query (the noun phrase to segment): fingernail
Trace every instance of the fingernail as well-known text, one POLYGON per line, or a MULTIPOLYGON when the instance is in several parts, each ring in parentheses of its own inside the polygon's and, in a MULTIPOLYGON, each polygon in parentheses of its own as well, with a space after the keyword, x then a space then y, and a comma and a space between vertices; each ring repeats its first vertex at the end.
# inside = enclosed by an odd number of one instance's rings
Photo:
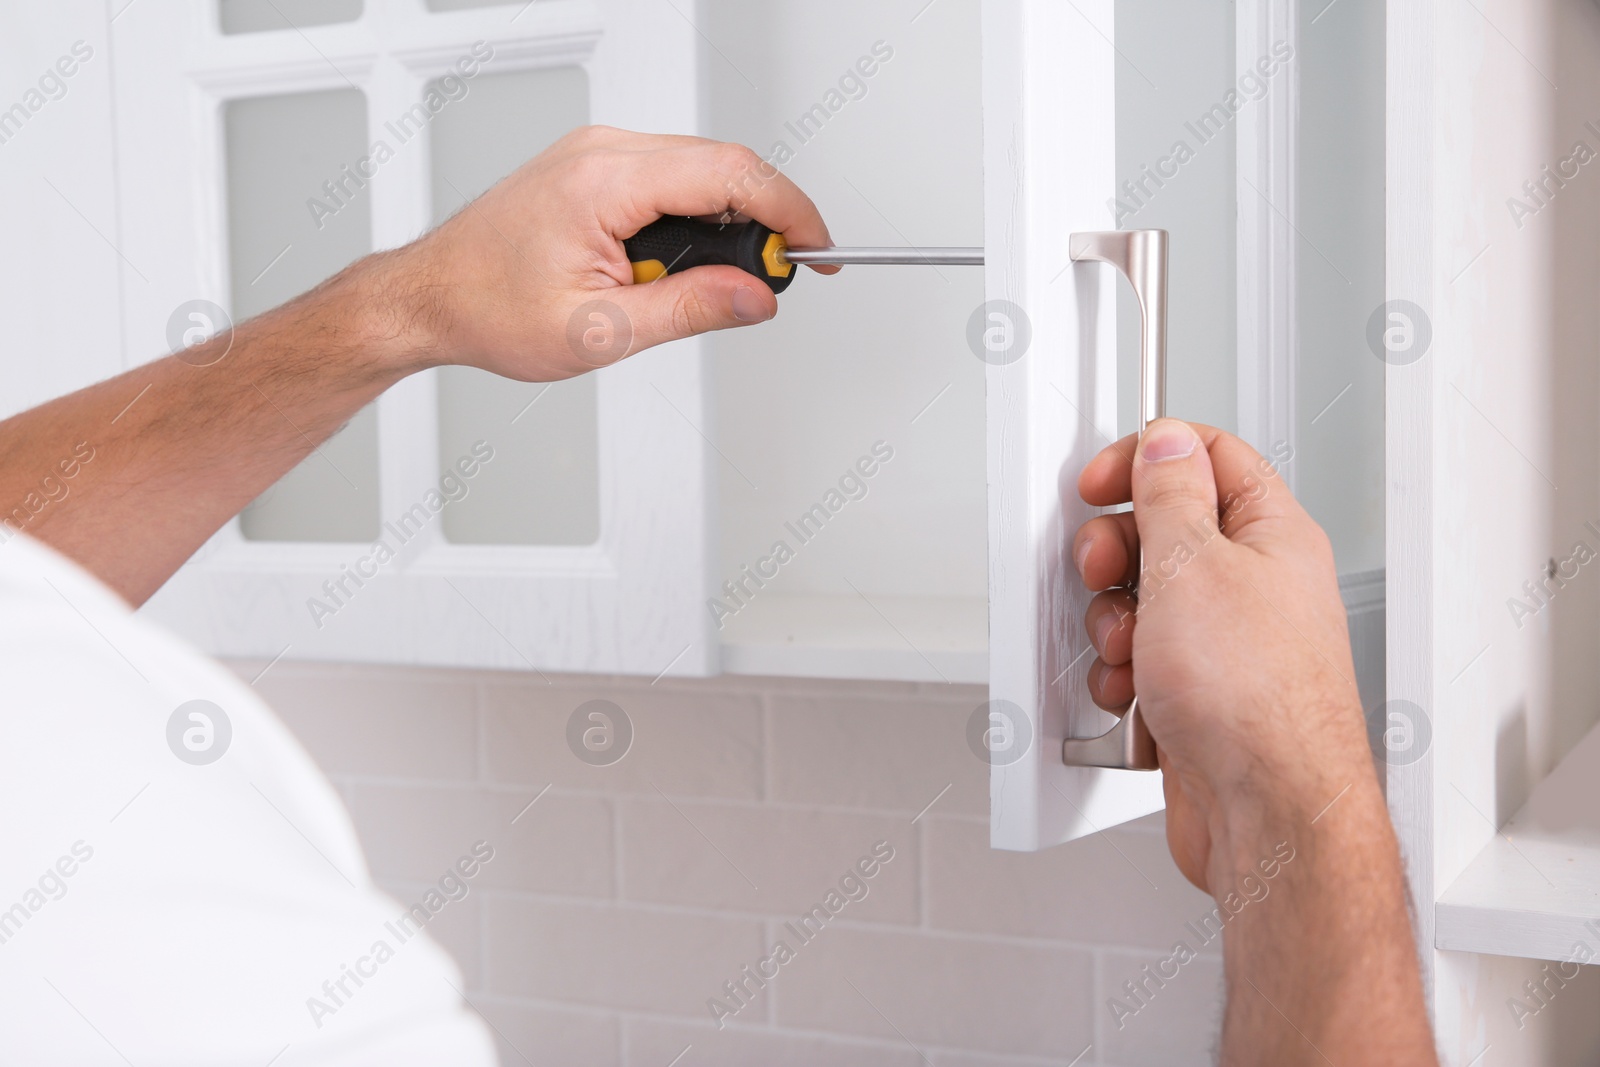
POLYGON ((1110 665, 1098 659, 1090 670, 1087 682, 1095 689, 1103 692, 1105 682, 1112 669, 1110 665))
POLYGON ((1198 437, 1186 423, 1173 419, 1164 419, 1152 424, 1147 430, 1140 441, 1140 455, 1147 462, 1153 463, 1182 458, 1192 455, 1198 442, 1198 437))
POLYGON ((749 286, 741 286, 735 290, 732 300, 732 307, 735 317, 741 321, 751 323, 764 321, 769 317, 767 306, 749 286))
POLYGON ((1074 563, 1082 579, 1086 580, 1085 565, 1094 541, 1093 536, 1081 544, 1074 555, 1074 563))
POLYGON ((1100 652, 1104 652, 1110 636, 1119 621, 1115 614, 1107 614, 1097 622, 1095 640, 1096 647, 1100 652))

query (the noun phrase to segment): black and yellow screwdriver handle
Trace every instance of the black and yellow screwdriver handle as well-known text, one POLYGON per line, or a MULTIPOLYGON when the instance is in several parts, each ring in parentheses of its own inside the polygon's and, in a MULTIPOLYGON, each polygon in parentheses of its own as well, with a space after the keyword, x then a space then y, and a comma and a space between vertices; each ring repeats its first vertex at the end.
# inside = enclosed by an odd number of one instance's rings
POLYGON ((701 266, 727 264, 735 266, 765 281, 774 293, 781 293, 792 283, 795 268, 783 255, 788 246, 783 236, 757 222, 722 224, 697 221, 691 218, 662 217, 623 242, 632 269, 634 283, 650 282, 662 276, 701 266))

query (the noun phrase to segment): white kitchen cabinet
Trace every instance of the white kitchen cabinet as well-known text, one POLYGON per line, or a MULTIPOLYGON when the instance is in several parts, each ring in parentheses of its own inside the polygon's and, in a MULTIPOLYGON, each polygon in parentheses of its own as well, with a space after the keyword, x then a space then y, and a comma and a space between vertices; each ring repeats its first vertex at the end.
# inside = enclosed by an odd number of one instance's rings
POLYGON ((1170 413, 1236 428, 1276 459, 1335 537, 1366 691, 1376 701, 1382 678, 1381 363, 1360 349, 1366 316, 1383 295, 1379 91, 1347 90, 1375 51, 1323 33, 1351 21, 1341 8, 1318 20, 1286 0, 1101 0, 1072 5, 1017 0, 753 5, 733 0, 542 0, 534 4, 175 0, 134 3, 104 14, 110 88, 96 119, 113 131, 114 163, 95 171, 112 205, 122 361, 132 367, 175 347, 203 299, 244 318, 293 296, 366 251, 409 241, 568 128, 589 121, 739 139, 777 160, 816 198, 841 243, 986 245, 988 268, 852 268, 836 279, 804 274, 774 323, 656 350, 573 382, 524 387, 458 369, 416 377, 380 399, 215 537, 146 609, 215 654, 663 676, 732 673, 990 684, 992 696, 1029 738, 1025 758, 995 767, 995 844, 1038 849, 1147 813, 1161 804, 1155 775, 1063 767, 1061 738, 1102 732, 1109 719, 1084 697, 1083 596, 1062 547, 1086 516, 1071 483, 1092 451, 1132 427, 1137 311, 1109 270, 1065 261, 1072 231, 1162 227, 1172 232, 1170 413), (1029 350, 997 353, 983 346, 993 299, 1011 300, 1030 324, 1029 350), (496 451, 472 479, 450 473, 481 444, 496 451), (803 538, 792 528, 821 502, 831 518, 803 538), (769 558, 781 539, 794 553, 774 575, 769 558))
MULTIPOLYGON (((690 339, 574 385, 493 385, 456 370, 419 376, 392 390, 217 536, 152 601, 149 610, 218 654, 663 675, 714 672, 719 652, 704 604, 713 546, 704 342, 690 339), (566 490, 534 523, 513 515, 518 483, 499 474, 509 468, 566 490), (498 518, 478 506, 496 495, 506 502, 498 518)), ((656 0, 556 0, 510 5, 378 0, 332 8, 251 0, 131 4, 114 19, 125 346, 137 362, 168 349, 174 311, 198 298, 252 315, 302 290, 364 252, 409 242, 499 175, 484 176, 485 156, 505 170, 585 122, 690 134, 700 125, 696 30, 683 14, 656 0), (463 158, 464 139, 485 147, 463 158)), ((548 484, 532 484, 523 495, 549 500, 548 484)), ((228 373, 226 361, 196 373, 228 373)))
POLYGON ((1387 292, 1411 338, 1387 369, 1388 721, 1409 744, 1387 767, 1388 796, 1404 850, 1441 1045, 1454 1063, 1592 1062, 1597 1038, 1591 1003, 1569 986, 1594 950, 1600 827, 1595 805, 1595 737, 1588 736, 1600 710, 1600 592, 1591 568, 1600 506, 1600 376, 1597 372, 1600 194, 1586 163, 1600 146, 1591 104, 1600 88, 1600 11, 1592 4, 1534 0, 1516 4, 1397 3, 1388 5, 1387 292))

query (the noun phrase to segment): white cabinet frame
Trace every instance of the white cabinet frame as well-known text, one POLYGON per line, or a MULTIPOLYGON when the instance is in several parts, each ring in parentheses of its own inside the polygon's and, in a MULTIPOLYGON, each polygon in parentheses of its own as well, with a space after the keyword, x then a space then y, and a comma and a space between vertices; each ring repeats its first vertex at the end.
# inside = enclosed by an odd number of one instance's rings
MULTIPOLYGON (((1297 131, 1299 108, 1299 63, 1291 60, 1280 70, 1281 83, 1255 103, 1239 111, 1236 135, 1237 273, 1237 403, 1239 435, 1264 455, 1273 455, 1276 446, 1297 447, 1295 409, 1295 368, 1299 354, 1295 312, 1297 231, 1297 131)), ((1292 0, 1238 0, 1235 10, 1236 36, 1235 69, 1243 72, 1283 43, 1299 54, 1298 4, 1292 0)), ((1295 490, 1295 463, 1288 462, 1281 472, 1291 491, 1295 490)))
MULTIPOLYGON (((452 546, 433 522, 319 630, 305 602, 367 545, 251 542, 230 522, 152 601, 150 611, 215 654, 594 672, 694 675, 716 672, 718 647, 704 604, 715 554, 714 477, 703 432, 709 420, 704 346, 690 339, 598 372, 600 539, 594 546, 452 546)), ((216 0, 165 0, 126 8, 113 24, 123 236, 125 345, 136 363, 166 351, 166 320, 176 306, 195 297, 230 304, 222 113, 228 99, 355 86, 367 96, 370 140, 380 139, 384 122, 421 99, 423 88, 481 40, 495 49, 484 74, 576 64, 589 76, 591 120, 659 132, 698 133, 700 118, 694 5, 630 0, 542 0, 533 4, 431 14, 420 0, 369 0, 358 22, 228 36, 219 32, 216 0)), ((380 518, 392 518, 419 500, 440 475, 434 376, 421 374, 379 399, 380 518)), ((379 250, 404 244, 431 226, 430 156, 425 131, 369 180, 373 245, 379 250)))

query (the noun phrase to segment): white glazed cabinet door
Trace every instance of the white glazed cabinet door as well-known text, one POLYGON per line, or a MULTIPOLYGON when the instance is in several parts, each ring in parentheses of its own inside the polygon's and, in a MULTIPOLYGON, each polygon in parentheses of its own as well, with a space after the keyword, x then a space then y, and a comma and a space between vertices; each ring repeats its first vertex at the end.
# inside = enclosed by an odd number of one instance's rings
MULTIPOLYGON (((479 75, 581 69, 592 122, 658 132, 699 132, 695 5, 639 0, 559 0, 491 5, 450 0, 368 0, 321 7, 283 1, 258 7, 286 24, 259 32, 225 33, 218 0, 146 0, 124 5, 112 23, 126 348, 134 365, 169 351, 173 315, 195 299, 227 306, 239 280, 230 276, 226 108, 233 101, 330 91, 364 99, 369 152, 384 142, 394 151, 379 164, 348 161, 370 177, 364 198, 337 211, 371 211, 370 247, 395 248, 429 229, 437 211, 427 121, 401 122, 414 144, 398 144, 395 122, 426 100, 429 86, 476 56, 479 75), (312 25, 335 7, 360 12, 352 21, 312 25)), ((599 538, 592 544, 453 544, 433 521, 372 575, 371 540, 307 542, 249 540, 236 519, 158 594, 148 610, 214 654, 636 674, 707 674, 717 670, 717 650, 704 605, 712 549, 703 356, 699 341, 685 341, 632 358, 595 374, 599 538), (345 594, 330 600, 329 581, 345 594)), ((441 484, 439 378, 429 373, 404 382, 377 403, 377 511, 385 530, 441 484)), ((314 183, 303 195, 330 203, 329 194, 314 183)), ((226 359, 195 373, 231 373, 226 359)), ((536 405, 527 418, 550 417, 536 405)))
POLYGON ((979 342, 987 348, 990 644, 989 722, 974 721, 974 733, 987 727, 991 760, 991 843, 998 848, 1037 851, 1159 810, 1163 804, 1160 773, 1068 767, 1062 763, 1062 739, 1102 735, 1116 720, 1091 704, 1084 679, 1093 657, 1081 619, 1089 599, 1069 556, 1076 528, 1096 512, 1077 499, 1076 477, 1091 457, 1116 438, 1116 285, 1124 284, 1108 265, 1068 262, 1069 234, 1117 229, 1109 204, 1115 199, 1115 29, 1113 0, 984 0, 984 61, 986 301, 979 342))

